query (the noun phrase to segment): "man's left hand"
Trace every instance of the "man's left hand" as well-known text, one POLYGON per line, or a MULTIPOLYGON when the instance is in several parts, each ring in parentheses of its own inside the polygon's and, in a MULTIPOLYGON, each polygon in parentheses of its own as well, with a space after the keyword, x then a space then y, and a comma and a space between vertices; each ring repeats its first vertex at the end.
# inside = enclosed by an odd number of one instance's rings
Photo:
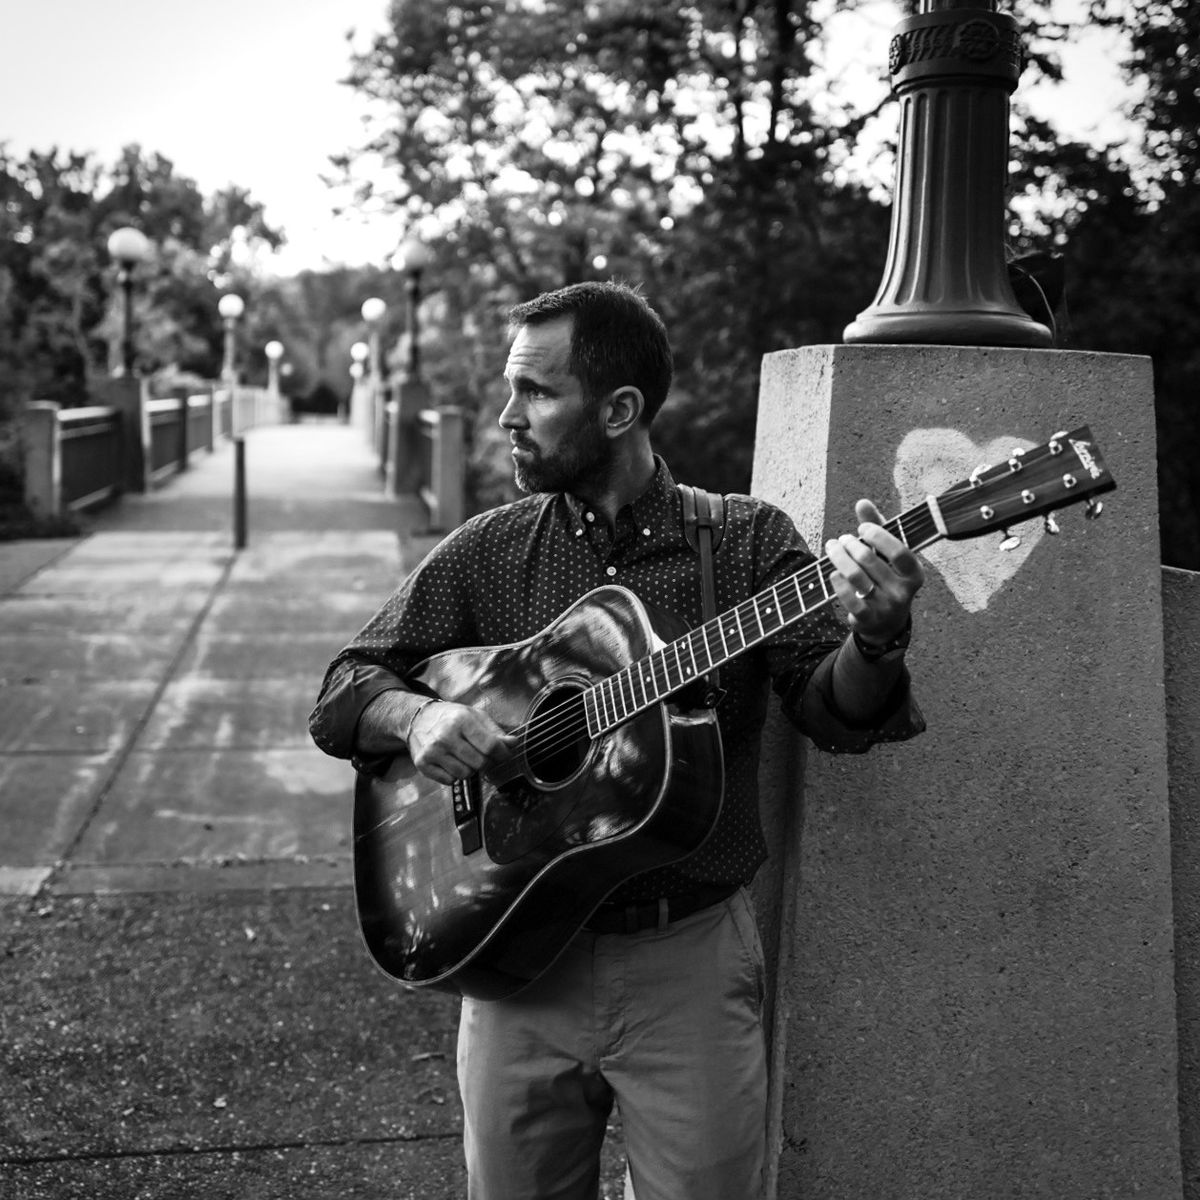
POLYGON ((856 504, 857 534, 846 534, 826 542, 826 552, 835 570, 830 578, 837 596, 848 616, 848 622, 865 643, 883 646, 899 635, 908 624, 913 599, 924 582, 924 570, 917 556, 899 539, 883 527, 883 519, 873 502, 863 499, 856 504))

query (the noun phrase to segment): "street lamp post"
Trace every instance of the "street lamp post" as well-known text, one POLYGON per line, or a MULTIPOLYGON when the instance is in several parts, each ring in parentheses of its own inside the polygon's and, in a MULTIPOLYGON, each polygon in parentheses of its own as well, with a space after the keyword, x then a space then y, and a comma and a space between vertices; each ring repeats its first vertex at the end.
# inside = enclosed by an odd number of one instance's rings
POLYGON ((357 341, 350 347, 351 363, 350 372, 353 382, 349 418, 352 423, 364 425, 369 438, 374 436, 373 413, 367 390, 363 382, 366 371, 366 363, 371 352, 367 342, 357 341))
POLYGON ((420 340, 419 311, 421 296, 421 279, 423 271, 430 265, 433 256, 428 246, 417 237, 411 236, 405 240, 393 261, 395 269, 406 271, 407 277, 406 289, 407 295, 406 330, 408 337, 408 351, 406 369, 408 378, 413 381, 420 379, 420 340))
POLYGON ((264 347, 264 352, 268 361, 268 391, 274 401, 279 399, 279 363, 284 351, 284 346, 277 340, 271 340, 264 347))
POLYGON ((244 313, 245 305, 241 297, 235 293, 226 293, 219 301, 218 310, 224 322, 225 333, 222 375, 225 385, 231 389, 236 385, 236 332, 237 322, 244 313))
POLYGON ((134 273, 138 264, 148 261, 151 253, 151 243, 141 231, 133 227, 127 226, 116 229, 108 238, 107 247, 110 256, 118 265, 118 281, 123 293, 123 306, 121 352, 121 373, 127 377, 133 374, 135 362, 133 299, 134 273))
POLYGON ((264 347, 264 352, 268 362, 268 395, 275 409, 275 415, 273 419, 282 421, 282 417, 279 413, 280 401, 280 361, 284 353, 284 346, 279 340, 273 340, 266 343, 264 347))
POLYGON ((873 304, 843 331, 845 342, 964 344, 1045 347, 1052 343, 1052 332, 1021 309, 1008 279, 1004 253, 1004 205, 1007 180, 1009 100, 1025 62, 1016 20, 997 11, 997 0, 918 0, 915 14, 899 23, 890 46, 890 67, 901 116, 890 242, 882 280, 873 304))
POLYGON ((429 248, 415 235, 409 235, 392 259, 392 268, 406 273, 406 335, 407 349, 404 375, 398 387, 395 418, 387 456, 386 486, 389 493, 396 495, 412 493, 421 487, 421 445, 420 414, 429 404, 429 393, 421 374, 420 312, 422 272, 432 263, 433 256, 429 248))
POLYGON ((380 456, 380 466, 382 472, 387 442, 387 407, 385 365, 382 350, 382 325, 387 309, 386 301, 378 297, 370 297, 361 304, 361 315, 368 328, 369 367, 370 371, 369 393, 371 398, 372 419, 371 424, 374 434, 376 451, 380 456))
POLYGON ((370 369, 377 382, 377 386, 382 386, 385 381, 386 370, 382 352, 382 323, 387 310, 387 304, 382 298, 372 297, 364 301, 361 307, 361 315, 368 328, 370 369))

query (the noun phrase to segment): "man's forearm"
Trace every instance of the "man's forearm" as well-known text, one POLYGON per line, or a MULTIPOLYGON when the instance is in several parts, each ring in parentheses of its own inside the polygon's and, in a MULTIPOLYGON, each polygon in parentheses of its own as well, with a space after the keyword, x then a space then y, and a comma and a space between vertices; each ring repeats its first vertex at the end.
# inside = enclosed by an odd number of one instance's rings
POLYGON ((354 739, 356 752, 368 756, 393 755, 407 750, 406 735, 416 714, 431 701, 430 697, 398 687, 379 693, 361 712, 354 739))

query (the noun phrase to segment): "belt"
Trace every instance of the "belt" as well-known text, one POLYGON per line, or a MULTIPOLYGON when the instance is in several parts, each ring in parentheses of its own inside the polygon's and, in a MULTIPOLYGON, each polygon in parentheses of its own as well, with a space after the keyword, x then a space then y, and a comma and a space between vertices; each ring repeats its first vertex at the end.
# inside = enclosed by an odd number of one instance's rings
POLYGON ((691 892, 669 897, 664 897, 639 905, 622 905, 607 901, 600 906, 583 927, 592 932, 606 934, 630 934, 649 929, 659 928, 717 904, 739 891, 740 884, 720 884, 700 887, 691 892))

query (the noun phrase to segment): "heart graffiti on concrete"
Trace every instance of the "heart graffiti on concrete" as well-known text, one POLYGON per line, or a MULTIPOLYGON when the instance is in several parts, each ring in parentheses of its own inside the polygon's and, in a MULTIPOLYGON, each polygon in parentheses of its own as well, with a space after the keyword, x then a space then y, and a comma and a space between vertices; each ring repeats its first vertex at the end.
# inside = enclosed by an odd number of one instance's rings
MULTIPOLYGON (((902 441, 895 456, 894 479, 904 511, 913 506, 929 494, 938 495, 965 478, 976 465, 992 465, 1007 459, 1015 448, 1030 450, 1036 443, 1016 437, 998 437, 981 447, 960 431, 947 428, 927 428, 912 430, 902 441)), ((958 602, 969 612, 983 611, 997 591, 1014 576, 1043 535, 1041 524, 1028 523, 1020 527, 1020 544, 1011 551, 999 550, 999 535, 982 537, 969 541, 942 541, 921 551, 928 564, 941 576, 958 602)))

